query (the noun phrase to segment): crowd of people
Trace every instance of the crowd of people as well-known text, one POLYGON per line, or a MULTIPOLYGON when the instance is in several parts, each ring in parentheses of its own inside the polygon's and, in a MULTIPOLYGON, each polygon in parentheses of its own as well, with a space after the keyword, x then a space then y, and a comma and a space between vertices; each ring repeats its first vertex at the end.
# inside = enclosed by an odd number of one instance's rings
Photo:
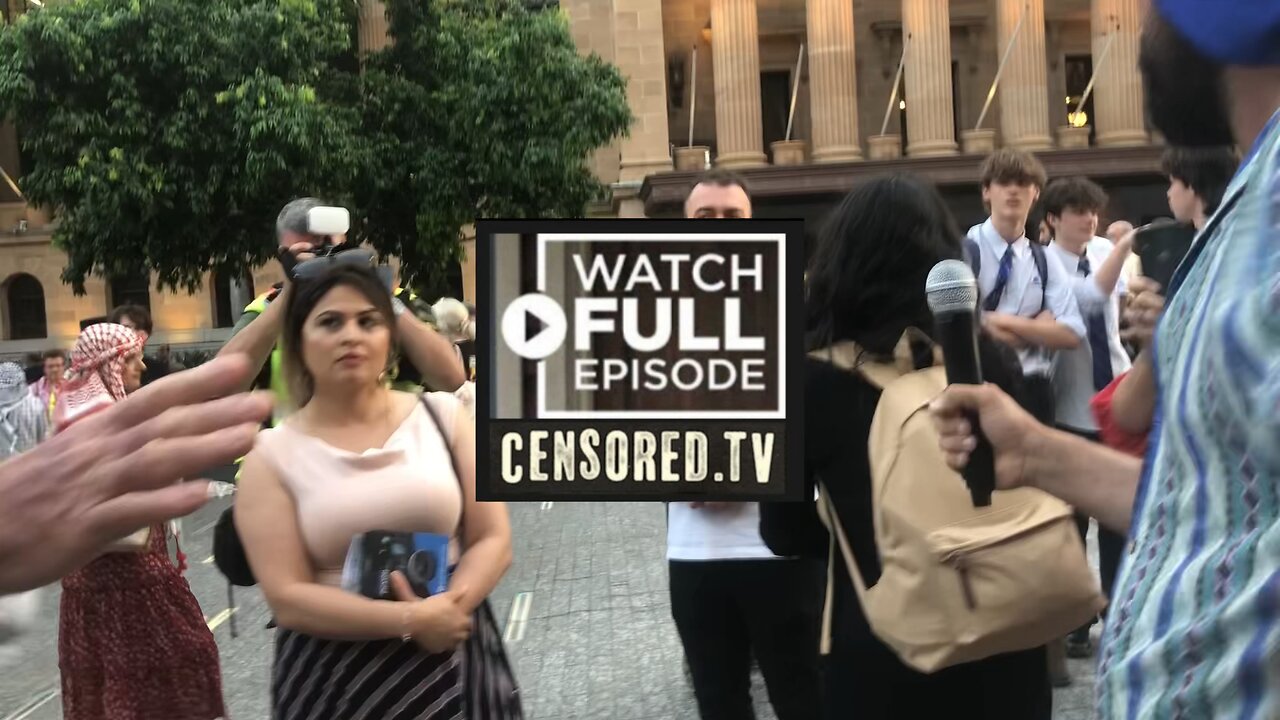
MULTIPOLYGON (((1280 111, 1280 6, 1161 0, 1143 28, 1141 63, 1151 120, 1170 146, 1164 161, 1170 214, 1195 232, 1189 251, 1167 283, 1144 277, 1133 218, 1113 216, 1104 190, 1085 177, 1049 177, 1033 154, 1002 148, 984 160, 978 181, 988 218, 963 233, 935 188, 906 174, 870 180, 846 195, 822 227, 806 274, 805 479, 813 503, 669 503, 667 541, 671 610, 702 719, 752 719, 751 672, 758 666, 778 719, 963 717, 1049 719, 1055 686, 1069 682, 1060 656, 1092 657, 1094 625, 1103 624, 1096 699, 1099 718, 1275 717, 1280 711, 1274 672, 1280 636, 1280 495, 1280 111), (932 270, 946 261, 963 261, 975 276, 984 385, 951 385, 929 405, 930 446, 957 474, 967 469, 982 438, 990 444, 998 486, 1060 498, 1076 514, 1068 551, 1081 555, 1096 523, 1105 615, 1075 618, 1058 636, 1004 641, 1013 651, 963 658, 926 672, 878 627, 864 596, 899 558, 882 554, 871 435, 886 388, 861 366, 926 368, 938 358, 905 340, 930 338, 934 322, 924 285, 932 270), (856 349, 848 367, 820 352, 838 346, 856 349)), ((243 461, 226 540, 268 602, 276 628, 271 707, 279 717, 519 718, 519 691, 487 600, 512 561, 506 506, 475 499, 475 434, 465 371, 452 341, 423 322, 345 236, 310 233, 307 214, 324 203, 307 198, 284 207, 276 227, 286 279, 253 304, 218 359, 149 383, 143 349, 151 331, 148 319, 128 307, 84 328, 69 358, 50 352, 37 370, 0 364, 0 596, 63 582, 59 656, 67 718, 215 718, 226 716, 216 646, 183 574, 183 557, 170 522, 209 501, 209 483, 183 480, 220 463, 243 461), (399 574, 380 598, 350 592, 343 574, 354 536, 377 530, 429 534, 445 539, 448 588, 425 599, 399 574)), ((751 218, 751 190, 737 174, 715 170, 694 183, 683 207, 687 218, 751 218)))
MULTIPOLYGON (((192 457, 168 457, 183 447, 124 437, 133 463, 163 452, 153 507, 117 501, 109 527, 97 528, 96 541, 45 574, 27 575, 33 568, 10 567, 2 592, 11 593, 0 604, 0 639, 34 612, 34 588, 44 580, 61 578, 58 656, 65 718, 164 718, 215 719, 227 716, 217 644, 186 578, 178 524, 170 520, 198 506, 212 494, 204 483, 180 481, 238 457, 243 460, 234 530, 279 626, 274 704, 282 718, 302 711, 340 718, 362 710, 380 718, 456 717, 464 708, 486 708, 485 718, 520 717, 519 696, 486 598, 510 562, 510 532, 504 505, 475 502, 473 400, 457 343, 474 338, 473 320, 456 300, 437 303, 429 326, 401 300, 401 288, 387 288, 366 251, 347 244, 345 237, 308 233, 307 212, 325 204, 309 197, 285 206, 276 228, 280 246, 294 255, 284 282, 248 308, 219 359, 195 371, 208 385, 192 387, 184 372, 166 383, 168 353, 143 358, 153 327, 146 309, 127 305, 85 322, 69 358, 56 350, 45 353, 37 380, 15 362, 0 365, 0 444, 12 470, 79 435, 147 385, 163 404, 202 400, 259 385, 273 397, 271 428, 245 445, 245 425, 226 425, 212 416, 189 419, 196 434, 222 428, 226 446, 203 445, 192 457), (381 601, 345 593, 337 583, 352 536, 371 530, 437 532, 451 539, 449 591, 422 600, 397 576, 395 597, 381 601), (350 669, 364 674, 353 684, 350 669), (378 682, 367 682, 374 665, 378 682)), ((239 399, 240 411, 222 401, 205 409, 242 422, 262 415, 262 393, 239 399)), ((180 433, 177 422, 145 421, 135 409, 128 433, 180 433)), ((32 499, 66 507, 76 497, 40 498, 32 499)), ((76 453, 94 446, 81 434, 76 453)), ((117 470, 147 477, 136 467, 117 470)))
MULTIPOLYGON (((892 361, 904 333, 934 326, 925 291, 925 276, 942 260, 965 260, 976 277, 981 319, 980 354, 987 387, 954 386, 934 404, 940 447, 955 470, 964 469, 976 442, 966 412, 976 412, 994 448, 1001 488, 1035 487, 1075 507, 1081 541, 1096 520, 1102 589, 1109 609, 1064 637, 926 673, 906 664, 869 622, 849 569, 835 557, 833 514, 852 549, 858 575, 872 586, 881 572, 868 446, 881 389, 862 375, 813 356, 805 361, 805 464, 809 493, 825 492, 833 512, 825 516, 819 503, 716 506, 710 503, 671 504, 668 536, 672 608, 687 656, 719 659, 712 669, 694 661, 691 674, 702 718, 746 718, 751 655, 757 660, 778 718, 914 717, 1051 718, 1053 686, 1071 682, 1061 656, 1093 656, 1092 626, 1104 622, 1097 711, 1101 717, 1271 717, 1280 705, 1273 687, 1277 559, 1269 540, 1280 518, 1272 496, 1280 471, 1274 444, 1280 412, 1276 316, 1277 226, 1280 61, 1261 45, 1231 45, 1189 23, 1195 3, 1169 3, 1144 26, 1142 66, 1155 122, 1170 144, 1163 163, 1171 215, 1196 233, 1192 249, 1167 288, 1141 274, 1132 218, 1114 217, 1105 235, 1098 232, 1109 198, 1087 177, 1048 178, 1034 155, 999 149, 982 163, 980 185, 988 219, 962 234, 936 190, 908 176, 865 182, 838 204, 821 231, 806 275, 807 350, 852 342, 863 362, 892 361), (790 590, 778 599, 761 586, 786 572, 790 590), (809 577, 827 565, 826 598, 809 577), (771 621, 760 624, 756 601, 770 602, 771 621), (688 588, 713 588, 700 609, 688 588), (785 673, 778 671, 779 658, 793 657, 785 673)), ((686 217, 751 218, 750 193, 741 177, 714 172, 689 194, 686 217)), ((1275 40, 1280 17, 1251 18, 1241 9, 1229 11, 1237 33, 1275 40)))

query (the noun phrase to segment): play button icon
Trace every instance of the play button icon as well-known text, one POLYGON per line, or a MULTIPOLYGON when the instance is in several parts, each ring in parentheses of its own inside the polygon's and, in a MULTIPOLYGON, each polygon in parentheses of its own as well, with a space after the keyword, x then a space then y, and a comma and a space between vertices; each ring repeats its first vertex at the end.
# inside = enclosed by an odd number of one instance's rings
POLYGON ((553 354, 564 342, 567 332, 567 321, 563 310, 559 303, 544 294, 530 293, 519 297, 508 306, 503 315, 501 326, 503 338, 508 347, 520 357, 533 360, 541 360, 553 354))

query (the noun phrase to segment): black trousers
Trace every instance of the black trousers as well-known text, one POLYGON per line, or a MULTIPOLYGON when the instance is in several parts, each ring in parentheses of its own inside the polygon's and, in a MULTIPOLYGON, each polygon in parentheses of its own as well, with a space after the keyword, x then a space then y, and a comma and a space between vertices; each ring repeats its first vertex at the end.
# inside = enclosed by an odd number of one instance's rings
POLYGON ((1025 375, 1023 379, 1023 407, 1042 424, 1053 426, 1056 407, 1055 394, 1051 379, 1044 375, 1025 375))
MULTIPOLYGON (((1108 529, 1098 524, 1099 569, 1101 586, 1104 594, 1110 599, 1114 588, 1118 568, 1127 539, 1126 536, 1108 529)), ((1082 541, 1087 543, 1087 539, 1090 517, 1077 511, 1075 518, 1078 531, 1082 541)), ((1093 442, 1100 442, 1100 437, 1097 433, 1087 432, 1064 426, 1059 426, 1060 429, 1093 442)), ((1096 619, 1089 624, 1095 624, 1096 619)))
POLYGON ((945 669, 930 675, 919 673, 904 666, 887 648, 874 652, 847 652, 837 648, 824 660, 825 700, 824 718, 831 720, 1052 720, 1053 699, 1045 647, 993 657, 945 669))
POLYGON ((763 675, 771 704, 779 720, 816 720, 821 717, 818 648, 826 567, 821 563, 810 559, 763 559, 759 560, 673 561, 669 563, 670 593, 673 616, 690 668, 701 720, 755 720, 750 691, 751 658, 753 654, 763 675))

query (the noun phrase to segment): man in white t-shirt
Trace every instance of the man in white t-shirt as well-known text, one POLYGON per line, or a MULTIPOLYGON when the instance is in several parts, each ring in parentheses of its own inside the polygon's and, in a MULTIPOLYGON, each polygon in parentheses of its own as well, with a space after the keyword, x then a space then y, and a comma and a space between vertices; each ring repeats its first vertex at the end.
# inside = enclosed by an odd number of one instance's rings
MULTIPOLYGON (((1053 378, 1056 423, 1059 428, 1098 443, 1099 429, 1091 408, 1091 398, 1132 366, 1120 336, 1120 300, 1127 291, 1122 277, 1126 262, 1131 255, 1133 236, 1129 232, 1116 243, 1097 235, 1099 213, 1107 204, 1107 195, 1097 184, 1082 176, 1054 179, 1046 187, 1042 201, 1053 239, 1048 250, 1071 275, 1071 287, 1086 328, 1086 342, 1074 350, 1064 350, 1059 353, 1053 378)), ((1110 596, 1125 540, 1123 535, 1099 526, 1098 537, 1100 574, 1104 593, 1110 596)), ((1092 654, 1090 630, 1096 619, 1071 634, 1067 641, 1066 652, 1071 657, 1087 657, 1092 654)), ((1078 513, 1076 518, 1082 541, 1087 537, 1090 517, 1078 513)))
POLYGON ((986 158, 981 169, 982 197, 991 214, 987 221, 971 228, 966 239, 966 254, 978 280, 984 328, 991 337, 1017 350, 1025 377, 1024 393, 1031 413, 1044 423, 1052 423, 1054 414, 1051 380, 1055 352, 1079 347, 1086 334, 1064 267, 1037 242, 1026 238, 1027 220, 1045 182, 1045 169, 1031 153, 1004 147, 986 158))
MULTIPOLYGON (((668 505, 668 559, 672 612, 689 666, 702 720, 752 720, 751 661, 754 655, 767 687, 770 701, 779 720, 801 720, 819 718, 818 644, 825 566, 813 560, 775 557, 760 536, 758 504, 745 502, 673 502, 668 505)), ((685 202, 687 218, 751 218, 751 202, 743 179, 731 173, 711 170, 694 185, 685 202)))

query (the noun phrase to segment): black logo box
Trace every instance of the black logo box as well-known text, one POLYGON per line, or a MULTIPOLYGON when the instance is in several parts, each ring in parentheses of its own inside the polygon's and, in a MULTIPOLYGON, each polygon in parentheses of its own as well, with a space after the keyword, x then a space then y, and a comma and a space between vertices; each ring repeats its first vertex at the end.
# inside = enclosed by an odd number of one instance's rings
MULTIPOLYGON (((804 321, 803 277, 804 247, 802 220, 633 220, 480 220, 476 227, 477 304, 480 315, 477 342, 477 497, 483 501, 573 501, 804 500, 802 345, 804 321), (501 341, 500 324, 504 308, 499 306, 497 280, 500 264, 510 273, 513 264, 521 265, 521 286, 516 296, 538 291, 529 268, 535 264, 536 235, 545 234, 643 234, 666 235, 777 234, 785 236, 785 312, 786 332, 784 337, 786 414, 784 420, 744 418, 691 418, 676 409, 661 418, 546 419, 536 417, 536 402, 521 401, 524 410, 515 417, 498 418, 496 359, 501 341), (530 432, 574 431, 575 443, 588 428, 604 438, 611 431, 648 432, 661 439, 663 432, 700 432, 708 437, 707 478, 701 482, 672 482, 635 480, 611 481, 603 473, 595 480, 531 481, 530 432), (756 482, 752 436, 763 433, 774 434, 770 477, 766 483, 756 482), (740 481, 730 482, 731 468, 725 431, 748 433, 740 446, 740 481), (502 437, 508 433, 520 434, 524 449, 513 457, 503 458, 502 437), (523 481, 512 484, 502 479, 503 462, 516 462, 523 472, 523 481)), ((545 441, 543 466, 549 474, 554 465, 552 440, 545 441)), ((536 376, 534 360, 520 363, 526 382, 536 376)), ((670 251, 664 240, 660 248, 670 251)))

